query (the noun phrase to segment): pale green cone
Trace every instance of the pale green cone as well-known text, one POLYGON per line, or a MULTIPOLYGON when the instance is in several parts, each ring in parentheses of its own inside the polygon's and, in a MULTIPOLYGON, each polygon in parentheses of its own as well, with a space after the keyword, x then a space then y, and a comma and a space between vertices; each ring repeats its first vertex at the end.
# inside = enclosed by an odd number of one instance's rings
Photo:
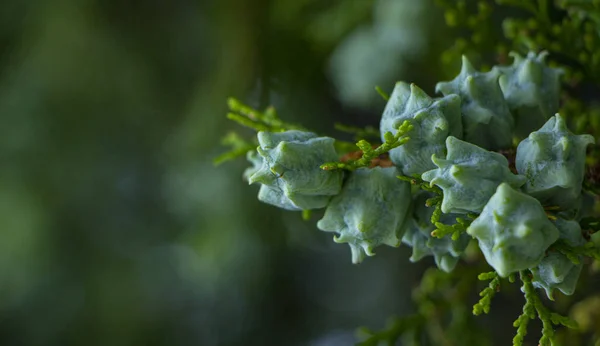
POLYGON ((438 168, 423 173, 422 179, 440 187, 444 193, 441 210, 445 213, 453 213, 480 212, 501 183, 505 182, 516 189, 525 183, 525 177, 513 174, 508 167, 508 161, 503 155, 483 149, 473 144, 465 142, 453 137, 446 138, 447 155, 445 160, 434 155, 432 159, 438 168))
MULTIPOLYGON (((450 235, 440 239, 432 236, 431 233, 436 228, 430 222, 434 208, 425 206, 426 199, 433 197, 431 193, 420 191, 413 196, 413 206, 411 214, 406 226, 406 232, 402 238, 402 242, 412 247, 412 254, 410 258, 411 262, 416 262, 427 256, 433 256, 438 267, 446 272, 451 272, 455 267, 458 262, 460 256, 466 248, 471 237, 463 232, 457 241, 452 240, 450 235)), ((441 222, 449 224, 453 224, 458 215, 454 214, 446 214, 441 217, 441 222)))
POLYGON ((318 221, 317 226, 320 230, 339 234, 333 239, 339 243, 348 243, 351 249, 353 263, 360 263, 365 257, 374 255, 374 248, 383 244, 395 247, 399 246, 405 230, 404 226, 411 204, 410 183, 396 179, 398 173, 395 167, 384 168, 376 167, 371 169, 361 168, 351 173, 340 194, 334 197, 329 204, 322 219, 318 221))
POLYGON ((571 209, 576 203, 581 194, 584 172, 587 146, 595 142, 594 138, 590 135, 575 135, 569 131, 563 118, 558 114, 545 123, 543 127, 537 131, 532 133, 518 145, 516 160, 516 167, 518 172, 526 177, 527 181, 524 187, 525 191, 539 200, 545 205, 558 206, 566 210, 571 209))
POLYGON ((398 82, 388 101, 381 120, 380 127, 382 142, 386 132, 396 133, 398 128, 405 120, 409 120, 414 129, 408 133, 410 140, 405 144, 390 151, 390 160, 406 175, 420 174, 435 167, 431 160, 431 155, 435 154, 439 155, 443 154, 445 148, 444 141, 450 135, 457 137, 462 137, 462 124, 460 106, 460 98, 456 95, 449 95, 437 100, 430 97, 416 85, 398 82))
POLYGON ((530 51, 527 56, 523 57, 517 53, 511 51, 510 55, 515 59, 511 66, 497 66, 492 69, 501 72, 499 82, 506 101, 515 119, 515 135, 521 138, 526 137, 529 133, 538 129, 551 117, 558 111, 560 95, 560 76, 565 72, 561 69, 548 67, 545 62, 547 52, 543 52, 538 55, 530 51))
POLYGON ((499 84, 500 72, 494 71, 483 73, 475 70, 467 58, 463 55, 461 72, 453 81, 441 82, 436 85, 436 92, 440 92, 444 95, 458 94, 461 99, 461 109, 463 120, 463 136, 464 140, 489 150, 505 149, 511 147, 514 125, 514 120, 506 102, 499 84))
MULTIPOLYGON (((553 300, 553 292, 556 288, 566 295, 573 295, 583 266, 581 255, 579 264, 575 264, 565 255, 556 251, 548 253, 538 266, 532 269, 533 277, 532 281, 534 286, 545 290, 549 299, 553 300)), ((570 246, 575 247, 583 246, 585 243, 579 223, 575 221, 569 221, 561 219, 557 219, 554 223, 560 233, 559 239, 563 241, 570 246)))
POLYGON ((481 214, 471 223, 466 232, 476 238, 487 262, 496 270, 501 277, 506 277, 511 273, 535 267, 542 261, 549 246, 559 238, 559 231, 549 220, 542 206, 536 199, 514 189, 508 183, 502 183, 486 205, 481 214))
POLYGON ((302 210, 322 208, 326 206, 332 196, 340 192, 344 173, 340 171, 325 171, 320 168, 321 164, 328 161, 336 161, 338 157, 333 146, 334 139, 326 137, 319 137, 313 133, 296 130, 276 133, 262 132, 258 133, 259 146, 256 152, 248 153, 248 159, 254 166, 244 171, 244 177, 251 183, 258 183, 262 184, 258 197, 262 202, 274 205, 287 210, 302 210))

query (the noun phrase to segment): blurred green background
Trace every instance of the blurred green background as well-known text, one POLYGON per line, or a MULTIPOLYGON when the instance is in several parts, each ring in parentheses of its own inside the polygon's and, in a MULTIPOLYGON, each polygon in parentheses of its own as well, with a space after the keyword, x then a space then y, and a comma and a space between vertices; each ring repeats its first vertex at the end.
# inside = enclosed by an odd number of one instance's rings
MULTIPOLYGON (((227 97, 234 96, 255 107, 276 106, 281 117, 333 135, 333 122, 376 126, 385 103, 373 89, 376 84, 389 91, 397 80, 416 82, 431 94, 440 75, 439 56, 453 41, 443 23, 443 14, 428 0, 174 0, 170 1, 42 0, 3 0, 0 6, 0 198, 0 345, 352 345, 356 326, 383 327, 388 316, 412 311, 410 292, 431 260, 411 265, 407 247, 378 249, 378 255, 357 266, 351 264, 349 247, 333 243, 330 236, 294 214, 257 202, 257 187, 248 185, 240 178, 247 163, 242 160, 214 168, 211 160, 226 149, 219 146, 220 137, 237 126, 225 119, 227 97)), ((511 318, 506 323, 506 341, 512 337, 511 318)))

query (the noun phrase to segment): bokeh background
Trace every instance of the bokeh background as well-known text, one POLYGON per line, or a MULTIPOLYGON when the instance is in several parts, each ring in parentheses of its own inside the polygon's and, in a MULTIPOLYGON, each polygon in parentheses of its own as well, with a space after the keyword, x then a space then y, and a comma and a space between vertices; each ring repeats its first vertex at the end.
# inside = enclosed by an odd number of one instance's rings
MULTIPOLYGON (((305 223, 297 213, 283 211, 256 201, 257 187, 248 185, 240 178, 247 163, 243 159, 215 167, 211 160, 225 150, 219 143, 225 133, 238 127, 225 119, 227 97, 234 96, 255 107, 276 106, 283 118, 332 135, 345 136, 332 130, 334 122, 377 126, 384 102, 374 89, 375 84, 389 91, 397 79, 417 83, 432 95, 434 82, 457 72, 440 69, 440 53, 453 44, 456 34, 445 27, 443 13, 429 0, 194 0, 150 1, 62 0, 3 0, 0 5, 0 274, 0 345, 350 345, 357 326, 383 327, 389 316, 414 312, 410 292, 432 260, 410 264, 410 248, 380 248, 377 255, 358 266, 351 264, 349 247, 333 243, 330 235, 316 230, 315 219, 305 223)), ((509 343, 513 332, 509 318, 495 331, 509 343)), ((522 302, 518 300, 510 316, 517 316, 522 302)))

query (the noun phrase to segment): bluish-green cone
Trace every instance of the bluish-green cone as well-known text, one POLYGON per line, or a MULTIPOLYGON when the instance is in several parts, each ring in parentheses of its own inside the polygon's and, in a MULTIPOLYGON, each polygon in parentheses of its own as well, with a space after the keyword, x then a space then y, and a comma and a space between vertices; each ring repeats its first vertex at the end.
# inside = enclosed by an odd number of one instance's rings
MULTIPOLYGON (((451 272, 455 267, 458 262, 460 256, 467 247, 471 237, 463 233, 457 241, 452 240, 450 234, 442 239, 431 236, 431 232, 436 228, 430 222, 434 208, 425 206, 426 199, 433 197, 431 193, 420 191, 413 197, 413 205, 412 212, 406 226, 406 232, 402 238, 402 242, 412 247, 412 251, 411 262, 416 262, 427 256, 434 256, 436 264, 439 268, 446 272, 451 272)), ((455 223, 456 214, 447 214, 442 216, 440 221, 449 224, 455 223)))
POLYGON ((430 159, 432 154, 442 155, 445 149, 444 142, 448 136, 462 137, 462 124, 460 106, 460 98, 456 95, 449 95, 437 100, 430 97, 416 85, 399 82, 392 93, 384 111, 380 125, 382 141, 386 132, 396 133, 399 126, 406 120, 410 120, 414 130, 408 133, 410 140, 405 144, 390 151, 390 160, 406 175, 420 174, 435 167, 430 159))
POLYGON ((545 205, 559 206, 564 209, 571 209, 576 203, 581 193, 584 174, 586 151, 587 146, 595 142, 594 138, 590 135, 575 135, 569 131, 563 118, 557 114, 545 123, 543 127, 537 131, 532 133, 518 145, 516 160, 516 167, 518 172, 528 178, 524 188, 527 193, 535 197, 545 205))
POLYGON ((440 187, 444 193, 442 207, 443 213, 451 213, 480 212, 494 193, 499 184, 505 182, 514 187, 518 188, 525 183, 525 177, 513 174, 509 169, 507 158, 495 152, 491 152, 472 144, 449 136, 446 140, 447 154, 446 160, 433 155, 432 160, 438 168, 423 173, 422 179, 440 187))
POLYGON ((248 154, 248 159, 254 166, 245 171, 244 176, 251 184, 256 182, 262 184, 258 197, 260 201, 290 210, 301 210, 321 208, 325 207, 332 196, 339 193, 342 185, 343 173, 339 171, 323 171, 319 166, 326 161, 334 161, 338 158, 333 145, 334 139, 326 137, 319 137, 313 133, 300 131, 287 131, 278 133, 264 132, 258 132, 259 147, 256 152, 248 154))
MULTIPOLYGON (((548 297, 553 301, 553 292, 555 288, 567 295, 573 295, 583 266, 580 255, 580 264, 574 264, 568 257, 561 253, 556 251, 552 251, 544 258, 537 267, 532 268, 533 278, 532 282, 534 286, 545 290, 548 297)), ((560 233, 559 239, 563 241, 570 246, 575 247, 583 246, 585 242, 578 222, 574 221, 570 221, 558 219, 554 222, 560 233)))
POLYGON ((504 99, 498 80, 500 76, 500 71, 492 71, 485 73, 476 71, 467 58, 463 55, 461 72, 453 81, 441 82, 436 85, 436 92, 440 92, 444 95, 458 94, 461 99, 461 108, 463 119, 463 137, 466 141, 489 150, 505 149, 511 147, 514 124, 514 120, 504 99))
POLYGON ((508 184, 502 183, 486 205, 479 217, 473 221, 466 232, 477 239, 480 247, 488 263, 497 271, 500 276, 505 277, 514 272, 534 267, 541 262, 548 247, 558 239, 559 231, 548 219, 543 207, 536 199, 514 189, 508 184))
POLYGON ((345 183, 341 193, 333 198, 326 209, 324 217, 318 221, 317 226, 320 230, 340 234, 333 239, 339 243, 348 243, 351 249, 353 263, 360 263, 366 255, 370 256, 374 255, 373 249, 382 244, 396 247, 400 245, 404 230, 405 221, 411 205, 410 184, 396 178, 398 173, 395 167, 386 168, 376 167, 372 169, 362 168, 352 172, 345 183))
POLYGON ((552 116, 557 112, 559 107, 560 77, 564 72, 560 69, 548 67, 544 61, 548 52, 543 52, 536 56, 535 52, 530 52, 525 58, 512 51, 510 55, 514 58, 513 65, 504 67, 497 66, 492 69, 501 72, 499 82, 506 101, 515 119, 515 134, 521 138, 526 137, 529 133, 538 129, 552 116))

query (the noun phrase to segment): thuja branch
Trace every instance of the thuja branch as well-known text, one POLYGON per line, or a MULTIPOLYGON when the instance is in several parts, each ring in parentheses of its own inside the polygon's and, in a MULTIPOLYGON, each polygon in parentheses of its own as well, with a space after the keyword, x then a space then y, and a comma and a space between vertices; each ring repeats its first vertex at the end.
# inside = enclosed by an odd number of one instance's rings
POLYGON ((250 151, 255 149, 257 145, 256 141, 249 141, 244 139, 235 132, 230 132, 221 140, 221 144, 225 146, 229 146, 231 149, 227 152, 220 155, 213 160, 214 165, 219 165, 227 161, 232 160, 245 155, 250 151))
MULTIPOLYGON (((256 131, 279 132, 290 130, 301 130, 305 131, 304 127, 298 125, 285 122, 280 119, 274 107, 270 106, 261 112, 249 106, 234 98, 229 98, 227 102, 230 111, 226 117, 242 126, 250 128, 256 131)), ((258 144, 256 139, 250 141, 243 138, 235 132, 229 132, 222 140, 222 145, 232 148, 227 152, 223 153, 213 160, 213 164, 218 165, 230 160, 246 155, 250 151, 255 149, 258 144)))
MULTIPOLYGON (((433 223, 437 228, 431 233, 433 237, 442 238, 448 235, 451 235, 452 239, 457 241, 461 234, 465 232, 471 223, 478 215, 472 214, 467 214, 467 219, 458 217, 456 219, 456 224, 448 225, 441 222, 437 221, 433 223)), ((436 206, 436 210, 441 212, 441 208, 436 206)))
POLYGON ((430 198, 426 201, 426 206, 434 208, 430 221, 436 228, 431 234, 434 237, 441 239, 448 235, 451 235, 452 239, 456 241, 460 236, 460 234, 464 233, 473 220, 477 217, 477 214, 471 213, 466 214, 466 218, 456 217, 456 223, 450 225, 440 222, 440 220, 442 213, 441 206, 443 199, 443 191, 438 186, 433 185, 417 176, 410 177, 404 176, 397 176, 398 179, 408 182, 418 187, 422 190, 435 194, 435 196, 430 198))
MULTIPOLYGON (((230 111, 226 117, 242 126, 250 128, 256 131, 282 132, 288 129, 300 129, 302 127, 282 122, 279 118, 274 107, 269 107, 263 112, 256 110, 249 106, 234 98, 229 98, 227 102, 230 111)), ((238 134, 234 132, 229 132, 221 141, 222 145, 230 147, 230 150, 220 155, 213 160, 214 165, 218 165, 245 155, 252 150, 254 150, 258 144, 255 139, 250 141, 243 138, 238 134)))
POLYGON ((450 234, 453 240, 457 240, 460 236, 460 234, 466 232, 467 228, 475 217, 470 214, 466 215, 470 218, 468 220, 458 217, 456 219, 456 223, 451 225, 446 224, 440 221, 442 213, 441 206, 443 199, 443 193, 440 191, 439 195, 431 198, 426 201, 426 206, 434 208, 430 221, 436 228, 431 233, 432 236, 440 239, 450 234))
MULTIPOLYGON (((305 210, 326 208, 324 217, 316 223, 322 231, 337 233, 335 241, 350 244, 354 262, 358 263, 378 245, 398 246, 402 241, 412 246, 414 258, 433 255, 439 267, 447 271, 453 270, 459 255, 467 246, 466 230, 477 239, 488 263, 499 272, 479 274, 479 279, 490 281, 472 310, 475 315, 489 312, 492 300, 500 286, 500 277, 519 272, 525 300, 523 312, 514 324, 517 329, 514 345, 522 345, 530 319, 539 318, 544 325, 540 345, 554 344, 554 325, 575 326, 570 319, 548 311, 533 287, 549 284, 539 274, 542 263, 531 260, 555 250, 577 263, 583 256, 600 258, 599 250, 591 243, 576 248, 561 241, 550 247, 563 232, 549 222, 569 221, 558 206, 546 206, 542 212, 538 200, 521 189, 523 176, 512 174, 504 162, 488 150, 509 147, 514 137, 524 137, 529 133, 539 133, 543 141, 524 140, 519 144, 515 161, 531 165, 530 184, 562 176, 553 170, 539 168, 555 164, 565 169, 561 161, 543 156, 531 154, 551 148, 559 159, 570 146, 580 148, 572 151, 574 167, 584 167, 585 147, 595 141, 592 136, 570 134, 561 115, 552 116, 558 109, 557 103, 551 111, 538 113, 540 119, 548 119, 541 129, 523 127, 522 135, 512 132, 511 119, 558 98, 560 70, 544 64, 545 53, 537 55, 532 52, 525 57, 516 56, 513 66, 496 66, 490 74, 476 71, 464 57, 461 72, 453 81, 440 82, 437 87, 445 97, 435 101, 416 86, 400 82, 390 96, 378 90, 389 102, 382 118, 383 143, 369 142, 366 137, 379 137, 373 131, 344 126, 337 128, 356 135, 357 145, 336 140, 332 149, 332 138, 319 138, 313 133, 298 133, 302 127, 281 122, 272 106, 261 113, 234 99, 228 100, 231 111, 227 117, 259 132, 259 143, 268 136, 278 137, 271 142, 284 143, 278 151, 272 145, 263 145, 247 157, 253 165, 244 174, 250 182, 260 184, 259 200, 289 210, 305 210), (460 106, 489 94, 473 90, 494 90, 496 109, 486 109, 485 114, 493 113, 501 126, 483 126, 477 137, 461 129, 468 126, 464 119, 477 118, 482 115, 475 111, 472 118, 460 116, 468 109, 460 106), (403 150, 403 159, 391 161, 387 152, 408 142, 414 126, 420 128, 418 140, 411 150, 403 150), (410 173, 417 172, 423 177, 400 177, 426 192, 416 191, 394 179, 396 168, 410 173), (466 189, 444 189, 426 182, 422 178, 434 183, 437 179, 464 184, 466 189), (433 160, 422 167, 408 169, 403 163, 422 160, 423 150, 433 160), (403 218, 388 218, 391 214, 377 207, 382 201, 395 208, 403 218), (531 92, 535 101, 523 108, 519 99, 514 99, 508 95, 525 96, 531 92), (442 201, 449 205, 448 211, 457 211, 460 217, 453 218, 442 214, 442 201), (480 193, 484 181, 496 181, 500 185, 494 190, 491 186, 480 193), (505 87, 498 89, 498 73, 507 79, 505 87), (286 150, 288 143, 301 146, 303 150, 286 150), (443 139, 446 143, 447 159, 441 159, 443 139), (522 89, 521 79, 531 82, 533 87, 522 89), (391 169, 361 169, 384 164, 391 169), (326 162, 340 159, 342 145, 348 149, 340 161, 326 162), (455 240, 465 240, 464 245, 449 241, 449 235, 455 240), (539 227, 544 237, 532 237, 539 227), (384 182, 385 189, 368 179, 384 182), (422 221, 430 216, 433 227, 422 221), (445 170, 448 165, 455 165, 448 175, 445 170), (397 128, 398 120, 410 119, 397 128), (426 233, 432 230, 431 235, 445 240, 433 239, 426 233), (430 164, 440 167, 432 173, 430 164), (462 211, 481 213, 480 217, 462 211), (393 107, 393 114, 386 110, 393 107)), ((416 299, 418 315, 396 320, 384 331, 367 333, 373 345, 383 341, 393 344, 401 334, 426 329, 434 344, 446 344, 444 318, 458 305, 448 276, 432 275, 424 276, 416 299)), ((526 22, 505 22, 507 36, 518 46, 524 43, 533 48, 547 45, 520 30, 526 22)), ((502 2, 525 6, 539 4, 529 10, 543 19, 547 17, 547 0, 506 1, 502 2)), ((233 149, 224 158, 240 156, 253 145, 233 135, 227 141, 233 149)), ((598 219, 581 223, 584 238, 600 229, 598 219)), ((563 203, 565 209, 575 206, 582 186, 569 186, 573 199, 563 203)), ((486 18, 489 8, 482 4, 479 16, 469 26, 474 30, 486 18)), ((564 27, 549 37, 543 29, 530 29, 541 34, 540 38, 564 36, 564 27)), ((464 14, 464 8, 465 1, 458 1, 457 8, 464 14)), ((553 271, 559 266, 554 263, 546 263, 553 271)), ((574 174, 583 170, 565 168, 574 174)), ((540 20, 531 19, 534 25, 540 25, 540 20)), ((475 273, 468 278, 475 283, 475 273)), ((567 212, 580 213, 577 208, 567 212)))
POLYGON ((256 110, 234 98, 228 98, 228 105, 231 111, 226 115, 229 119, 234 121, 243 126, 251 128, 257 131, 282 132, 289 130, 306 130, 305 128, 299 125, 284 122, 278 117, 275 107, 270 106, 263 112, 256 110))
POLYGON ((523 312, 513 324, 517 329, 517 333, 513 340, 513 346, 519 346, 523 345, 523 340, 527 333, 527 327, 529 320, 536 318, 536 315, 541 321, 543 326, 542 331, 542 336, 539 341, 539 346, 547 346, 555 344, 554 325, 562 325, 569 328, 577 328, 576 322, 569 318, 556 313, 551 312, 543 304, 540 298, 535 291, 532 281, 532 275, 530 271, 526 270, 520 272, 520 278, 523 284, 522 289, 526 302, 523 308, 523 312))
POLYGON ((473 307, 473 315, 479 315, 483 313, 488 314, 490 310, 491 306, 491 301, 500 288, 500 278, 496 271, 491 272, 478 274, 478 279, 482 281, 490 280, 488 287, 481 291, 479 295, 482 297, 473 307))
MULTIPOLYGON (((432 193, 436 195, 440 198, 440 204, 441 202, 441 197, 443 197, 443 192, 437 185, 432 185, 428 182, 421 179, 418 175, 410 176, 412 177, 406 176, 401 175, 396 177, 401 180, 406 181, 418 187, 422 190, 432 193)), ((434 205, 432 204, 427 206, 434 205)), ((429 200, 427 203, 429 204, 429 200)))
POLYGON ((413 125, 406 119, 400 126, 395 135, 388 131, 384 136, 384 143, 375 148, 366 140, 360 140, 355 144, 362 153, 360 158, 353 160, 349 160, 346 162, 328 162, 321 165, 321 169, 326 170, 332 170, 343 169, 352 171, 359 168, 371 166, 372 161, 377 158, 393 149, 405 144, 411 138, 406 135, 413 129, 413 125))
POLYGON ((525 295, 526 302, 523 307, 522 313, 512 325, 517 328, 517 333, 513 339, 513 346, 523 345, 524 336, 525 337, 527 333, 527 327, 530 320, 535 319, 536 315, 536 310, 533 304, 535 294, 534 289, 531 283, 531 279, 528 273, 523 274, 523 271, 520 275, 523 282, 523 291, 525 295))

